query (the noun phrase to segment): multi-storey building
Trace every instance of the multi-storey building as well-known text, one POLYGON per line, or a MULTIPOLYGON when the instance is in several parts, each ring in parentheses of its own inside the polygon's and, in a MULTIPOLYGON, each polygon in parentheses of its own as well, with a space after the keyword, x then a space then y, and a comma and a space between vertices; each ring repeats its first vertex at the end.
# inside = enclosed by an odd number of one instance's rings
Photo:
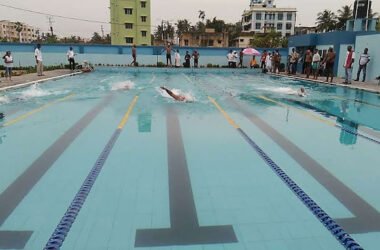
POLYGON ((215 32, 215 29, 206 29, 205 32, 201 33, 184 33, 181 38, 179 44, 180 46, 199 47, 214 47, 218 48, 227 47, 229 46, 228 41, 229 43, 229 36, 227 32, 215 32))
POLYGON ((297 9, 295 8, 277 8, 273 0, 251 0, 250 10, 246 10, 243 14, 242 22, 243 26, 243 32, 264 33, 270 32, 272 30, 281 33, 283 37, 291 36, 295 34, 296 17, 297 9))
POLYGON ((38 32, 36 28, 26 24, 22 23, 18 23, 5 20, 1 20, 3 21, 0 21, 0 38, 1 40, 5 40, 9 42, 13 42, 15 41, 25 43, 30 43, 36 40, 37 40, 37 32, 38 32))
POLYGON ((110 0, 111 26, 111 35, 112 45, 151 45, 151 5, 150 0, 110 0))

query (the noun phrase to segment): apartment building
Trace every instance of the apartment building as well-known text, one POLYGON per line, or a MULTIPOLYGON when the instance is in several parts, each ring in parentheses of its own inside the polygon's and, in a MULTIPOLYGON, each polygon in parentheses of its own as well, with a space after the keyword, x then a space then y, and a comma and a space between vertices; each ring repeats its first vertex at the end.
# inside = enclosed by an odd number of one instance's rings
POLYGON ((150 0, 110 0, 111 26, 111 37, 112 45, 151 45, 151 4, 150 0))
POLYGON ((260 33, 266 33, 272 30, 281 33, 283 37, 287 37, 295 34, 296 17, 297 9, 295 8, 278 8, 275 4, 275 0, 251 0, 250 6, 249 10, 244 11, 242 19, 243 32, 260 33))
POLYGON ((10 42, 30 43, 36 40, 38 36, 37 33, 38 32, 36 28, 32 26, 22 23, 12 22, 7 20, 3 20, 1 21, 0 22, 0 39, 3 40, 10 42), (18 28, 20 28, 20 32, 19 33, 18 28))

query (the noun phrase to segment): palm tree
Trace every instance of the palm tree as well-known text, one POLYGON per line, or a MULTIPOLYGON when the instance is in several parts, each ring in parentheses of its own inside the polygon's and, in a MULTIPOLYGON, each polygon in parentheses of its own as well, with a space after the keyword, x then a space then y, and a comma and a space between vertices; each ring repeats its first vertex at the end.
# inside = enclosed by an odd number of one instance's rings
POLYGON ((377 18, 379 17, 379 13, 375 12, 373 12, 373 9, 369 9, 369 17, 370 19, 377 18))
POLYGON ((22 36, 21 32, 23 31, 23 24, 21 22, 17 22, 15 23, 16 27, 16 31, 18 32, 19 36, 19 41, 21 44, 22 40, 22 36))
POLYGON ((322 12, 318 13, 318 16, 316 22, 318 31, 323 32, 327 32, 332 31, 336 29, 337 21, 337 19, 336 14, 329 10, 325 10, 322 12))
POLYGON ((205 11, 199 10, 199 12, 198 10, 199 14, 198 18, 203 21, 201 22, 204 22, 206 16, 205 11))
POLYGON ((338 17, 337 30, 344 30, 346 29, 346 25, 347 21, 353 18, 353 14, 352 5, 346 5, 339 9, 338 12, 338 17))

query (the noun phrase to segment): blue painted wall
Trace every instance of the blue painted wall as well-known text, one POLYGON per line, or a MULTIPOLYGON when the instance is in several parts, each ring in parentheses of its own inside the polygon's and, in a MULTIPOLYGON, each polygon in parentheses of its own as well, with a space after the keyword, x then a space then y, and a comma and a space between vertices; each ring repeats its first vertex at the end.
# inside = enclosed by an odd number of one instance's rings
MULTIPOLYGON (((132 60, 131 55, 131 46, 125 46, 98 45, 58 44, 43 44, 42 49, 44 60, 44 65, 58 65, 67 63, 66 54, 69 47, 72 46, 76 54, 76 62, 82 62, 83 60, 87 60, 95 64, 130 64, 132 60)), ((34 54, 35 44, 4 43, 0 43, 0 53, 3 54, 8 50, 12 51, 14 59, 15 66, 35 66, 34 54)), ((214 64, 223 65, 227 65, 227 61, 226 56, 230 49, 240 51, 240 48, 203 48, 179 47, 180 53, 182 57, 182 62, 186 51, 192 52, 196 48, 201 55, 200 60, 200 65, 214 64)), ((162 47, 145 46, 145 47, 137 47, 138 59, 138 63, 145 65, 154 65, 158 62, 166 62, 166 56, 162 47)), ((287 49, 280 49, 280 52, 283 56, 283 62, 286 62, 286 58, 288 54, 287 49)), ((244 63, 247 66, 251 58, 250 56, 245 56, 244 63)), ((257 49, 261 52, 265 49, 257 49)), ((174 55, 172 59, 174 61, 174 55)))
MULTIPOLYGON (((339 60, 335 63, 334 70, 336 76, 343 77, 344 73, 343 66, 343 62, 345 57, 347 45, 353 45, 353 46, 358 57, 365 47, 374 47, 371 49, 372 53, 376 51, 375 44, 377 38, 377 42, 380 41, 379 38, 380 33, 376 32, 357 32, 343 31, 341 32, 332 32, 317 34, 311 34, 298 36, 294 36, 289 38, 289 47, 322 47, 327 45, 331 45, 333 46, 339 60), (366 42, 368 37, 368 43, 366 42)), ((375 71, 380 68, 380 61, 374 61, 373 59, 373 63, 369 66, 367 80, 374 80, 380 73, 375 71)), ((355 62, 354 74, 356 78, 357 66, 355 62)))

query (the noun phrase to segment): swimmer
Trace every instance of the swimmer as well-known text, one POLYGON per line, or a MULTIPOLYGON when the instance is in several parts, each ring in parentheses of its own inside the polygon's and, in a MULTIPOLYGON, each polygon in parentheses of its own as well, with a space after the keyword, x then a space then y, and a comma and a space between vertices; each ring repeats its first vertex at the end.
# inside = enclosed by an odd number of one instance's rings
POLYGON ((5 116, 4 113, 0 113, 0 120, 4 119, 5 116))
POLYGON ((177 95, 175 94, 170 90, 164 87, 160 87, 161 89, 166 91, 171 97, 177 101, 186 101, 186 97, 182 95, 177 95))
POLYGON ((302 97, 306 97, 307 95, 307 94, 304 87, 301 87, 299 91, 297 92, 298 96, 302 97))

